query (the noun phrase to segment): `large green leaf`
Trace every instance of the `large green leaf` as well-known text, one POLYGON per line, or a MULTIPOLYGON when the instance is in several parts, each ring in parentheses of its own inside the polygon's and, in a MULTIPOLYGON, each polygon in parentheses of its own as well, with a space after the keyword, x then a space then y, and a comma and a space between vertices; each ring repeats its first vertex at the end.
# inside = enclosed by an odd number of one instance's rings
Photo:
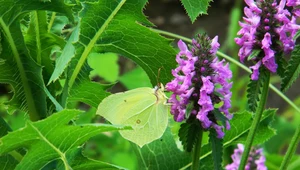
POLYGON ((173 136, 170 130, 171 129, 167 129, 161 139, 154 141, 151 143, 141 148, 140 148, 136 145, 133 144, 133 146, 139 161, 139 169, 145 169, 158 170, 156 169, 166 170, 170 169, 171 170, 178 169, 189 162, 191 158, 189 153, 183 152, 178 149, 173 136))
POLYGON ((213 0, 181 0, 182 3, 190 18, 192 22, 193 23, 199 15, 203 14, 207 14, 207 9, 209 5, 209 2, 213 0))
POLYGON ((300 45, 297 45, 292 53, 291 58, 288 63, 288 65, 286 69, 285 70, 285 75, 282 81, 281 88, 281 90, 285 92, 285 91, 289 89, 290 87, 299 76, 300 72, 300 45))
POLYGON ((70 125, 70 121, 76 117, 82 112, 74 110, 65 110, 54 114, 46 119, 36 122, 27 122, 25 127, 16 131, 12 132, 5 136, 1 138, 0 149, 0 155, 7 153, 19 148, 23 147, 27 149, 27 153, 26 154, 16 168, 17 169, 27 170, 36 169, 40 169, 44 166, 51 161, 59 159, 62 160, 65 167, 70 167, 73 165, 67 160, 71 159, 68 156, 70 150, 82 144, 91 137, 103 132, 115 130, 120 130, 125 128, 120 126, 119 127, 110 125, 100 124, 74 125, 70 125))
MULTIPOLYGON (((152 85, 157 84, 156 80, 158 69, 162 67, 160 81, 165 84, 171 79, 171 69, 175 67, 175 50, 169 45, 170 41, 161 36, 142 25, 151 26, 152 25, 143 14, 142 11, 147 1, 145 0, 119 0, 115 1, 107 0, 103 0, 96 2, 83 2, 83 10, 79 13, 80 21, 80 32, 79 41, 74 44, 77 53, 74 55, 66 56, 66 60, 70 60, 74 56, 76 59, 72 61, 77 63, 71 69, 72 71, 68 85, 72 87, 79 75, 82 68, 83 67, 90 52, 94 51, 102 53, 105 52, 111 52, 120 54, 131 59, 143 68, 150 78, 152 85)), ((56 81, 61 74, 55 74, 50 81, 56 81)), ((65 69, 68 65, 63 65, 65 69)))
POLYGON ((50 10, 65 13, 69 16, 71 16, 71 10, 60 0, 56 0, 44 2, 39 0, 34 0, 30 1, 24 0, 0 0, 0 25, 2 37, 1 43, 3 50, 0 56, 6 62, 1 65, 0 76, 0 83, 8 83, 12 85, 15 93, 13 98, 10 102, 10 106, 9 110, 20 109, 28 110, 29 113, 32 120, 37 120, 46 116, 47 107, 46 106, 46 96, 44 92, 44 88, 42 74, 42 68, 31 58, 36 58, 36 56, 31 56, 26 46, 21 30, 19 20, 23 14, 36 10, 50 10))

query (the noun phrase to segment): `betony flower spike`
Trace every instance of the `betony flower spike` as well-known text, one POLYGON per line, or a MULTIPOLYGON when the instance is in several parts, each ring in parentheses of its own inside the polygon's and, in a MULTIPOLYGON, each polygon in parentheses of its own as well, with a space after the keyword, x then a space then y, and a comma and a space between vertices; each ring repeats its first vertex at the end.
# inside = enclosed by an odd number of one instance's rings
POLYGON ((233 117, 229 112, 229 108, 231 107, 231 94, 230 90, 232 85, 229 81, 232 77, 232 73, 229 69, 229 65, 224 60, 220 61, 218 59, 215 55, 220 45, 217 36, 211 40, 205 35, 198 35, 197 40, 193 39, 192 46, 190 50, 182 40, 179 40, 178 45, 180 52, 177 54, 176 59, 178 67, 172 71, 174 78, 172 81, 166 84, 166 90, 173 92, 168 102, 172 103, 171 112, 174 116, 174 120, 180 122, 190 118, 194 118, 199 120, 203 129, 215 128, 218 138, 222 138, 224 135, 223 128, 224 130, 224 125, 219 125, 218 120, 214 114, 216 112, 224 114, 227 120, 225 125, 226 130, 230 128, 229 120, 233 117), (214 105, 220 103, 222 104, 218 109, 214 105))
POLYGON ((300 7, 299 9, 300 1, 298 0, 281 0, 279 5, 276 0, 244 0, 248 6, 244 8, 244 12, 246 17, 243 16, 244 22, 240 22, 241 30, 237 33, 242 37, 235 38, 235 42, 241 47, 238 54, 241 62, 245 62, 246 57, 254 63, 254 65, 250 67, 252 70, 251 80, 257 80, 259 77, 259 70, 262 66, 268 69, 270 72, 275 73, 278 66, 276 62, 276 58, 275 54, 289 54, 293 50, 295 45, 295 41, 293 38, 298 30, 300 29, 300 26, 296 24, 296 18, 300 16, 300 7), (260 51, 255 56, 251 56, 252 52, 256 51, 260 51))

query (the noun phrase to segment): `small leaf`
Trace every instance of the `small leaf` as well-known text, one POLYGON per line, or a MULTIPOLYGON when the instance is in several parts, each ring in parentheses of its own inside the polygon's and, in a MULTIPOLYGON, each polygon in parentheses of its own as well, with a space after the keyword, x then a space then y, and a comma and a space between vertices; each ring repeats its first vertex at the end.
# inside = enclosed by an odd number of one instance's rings
POLYGON ((261 92, 263 83, 264 83, 266 78, 266 74, 265 74, 268 70, 261 68, 260 71, 259 79, 255 81, 253 80, 252 79, 248 85, 247 92, 248 104, 250 111, 255 112, 259 101, 260 101, 261 92))
POLYGON ((287 63, 287 62, 282 53, 277 55, 276 56, 276 61, 278 65, 277 72, 277 73, 281 78, 282 80, 285 76, 285 74, 287 63))
POLYGON ((211 144, 212 149, 212 153, 214 165, 214 170, 221 170, 222 168, 222 164, 223 148, 223 139, 221 139, 217 138, 217 134, 215 130, 215 129, 212 128, 210 129, 209 140, 211 144))
POLYGON ((0 149, 0 155, 2 155, 19 148, 23 147, 27 149, 27 153, 26 154, 16 168, 16 170, 23 169, 21 170, 40 169, 44 166, 50 162, 54 160, 61 159, 65 165, 70 167, 71 165, 66 156, 69 151, 77 147, 82 144, 91 137, 103 132, 117 130, 126 129, 126 127, 107 125, 102 124, 80 125, 76 126, 72 125, 69 125, 70 121, 79 115, 82 111, 74 110, 63 110, 63 111, 56 113, 45 119, 34 123, 29 121, 27 122, 25 127, 18 130, 12 132, 1 138, 0 149), (32 160, 35 160, 33 164, 32 160))
POLYGON ((228 121, 228 118, 223 114, 218 110, 220 109, 214 109, 212 112, 216 118, 218 120, 222 122, 223 126, 226 126, 226 121, 228 121))
POLYGON ((296 40, 297 40, 300 35, 300 31, 299 29, 295 35, 294 35, 293 39, 296 40))
POLYGON ((184 150, 188 151, 186 152, 191 152, 196 142, 199 137, 200 136, 196 134, 199 134, 201 129, 200 123, 198 119, 196 119, 192 122, 190 122, 182 123, 180 127, 178 135, 179 137, 179 139, 182 143, 184 150))
POLYGON ((285 71, 285 76, 282 81, 281 88, 281 89, 283 92, 287 91, 294 82, 299 76, 300 72, 300 45, 297 45, 291 55, 291 59, 289 60, 288 65, 285 71))
POLYGON ((211 0, 181 0, 182 3, 190 18, 192 22, 193 23, 199 15, 206 14, 207 14, 207 9, 211 0))
POLYGON ((247 60, 249 61, 258 56, 261 51, 262 50, 253 50, 251 54, 248 56, 247 60))

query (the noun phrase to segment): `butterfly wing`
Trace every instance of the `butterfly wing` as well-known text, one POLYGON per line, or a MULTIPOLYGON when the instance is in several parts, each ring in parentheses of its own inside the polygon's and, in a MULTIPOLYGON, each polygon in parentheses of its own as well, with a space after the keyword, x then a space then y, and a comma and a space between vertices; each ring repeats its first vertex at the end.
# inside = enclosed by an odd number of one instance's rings
POLYGON ((163 97, 156 92, 163 93, 160 89, 142 88, 131 90, 123 93, 119 93, 111 95, 102 101, 98 108, 97 113, 102 116, 106 119, 113 124, 124 125, 130 125, 134 130, 123 130, 119 132, 124 138, 133 142, 137 144, 141 147, 161 137, 166 129, 168 122, 168 117, 169 109, 167 105, 165 105, 167 99, 163 97))

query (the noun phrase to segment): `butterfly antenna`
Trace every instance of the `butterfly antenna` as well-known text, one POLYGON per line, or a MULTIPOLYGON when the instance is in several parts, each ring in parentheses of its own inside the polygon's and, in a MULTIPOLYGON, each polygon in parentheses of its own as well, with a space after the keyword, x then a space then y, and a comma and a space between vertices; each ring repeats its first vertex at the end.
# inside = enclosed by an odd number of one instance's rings
POLYGON ((161 84, 159 80, 160 76, 160 72, 163 67, 160 67, 158 70, 157 83, 157 87, 160 88, 161 88, 161 84))

